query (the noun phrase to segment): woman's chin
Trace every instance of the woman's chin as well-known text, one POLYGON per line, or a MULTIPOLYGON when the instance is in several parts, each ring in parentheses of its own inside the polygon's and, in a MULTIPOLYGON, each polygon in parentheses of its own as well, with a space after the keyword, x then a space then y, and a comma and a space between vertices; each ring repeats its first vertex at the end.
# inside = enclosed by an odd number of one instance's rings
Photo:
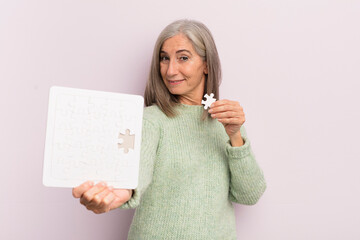
POLYGON ((182 91, 179 91, 172 89, 168 91, 173 95, 182 95, 182 91))

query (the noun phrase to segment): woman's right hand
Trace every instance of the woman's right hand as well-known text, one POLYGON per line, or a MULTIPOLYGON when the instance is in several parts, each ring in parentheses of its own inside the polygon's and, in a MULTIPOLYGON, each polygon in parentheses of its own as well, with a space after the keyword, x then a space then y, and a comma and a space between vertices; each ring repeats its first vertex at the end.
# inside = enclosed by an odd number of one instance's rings
POLYGON ((87 209, 92 211, 97 214, 103 213, 119 207, 130 199, 133 193, 132 189, 116 189, 109 187, 103 181, 95 185, 90 181, 88 181, 75 188, 73 188, 72 193, 75 198, 80 198, 80 203, 84 205, 87 209))

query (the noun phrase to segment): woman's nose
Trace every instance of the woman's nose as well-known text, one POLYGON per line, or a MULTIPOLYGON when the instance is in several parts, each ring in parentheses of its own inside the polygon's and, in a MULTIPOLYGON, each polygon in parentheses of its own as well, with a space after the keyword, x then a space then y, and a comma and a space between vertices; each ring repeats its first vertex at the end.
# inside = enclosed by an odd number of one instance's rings
POLYGON ((178 64, 176 60, 175 59, 171 59, 169 62, 168 68, 167 71, 167 75, 171 77, 172 76, 176 76, 174 75, 178 74, 178 64))

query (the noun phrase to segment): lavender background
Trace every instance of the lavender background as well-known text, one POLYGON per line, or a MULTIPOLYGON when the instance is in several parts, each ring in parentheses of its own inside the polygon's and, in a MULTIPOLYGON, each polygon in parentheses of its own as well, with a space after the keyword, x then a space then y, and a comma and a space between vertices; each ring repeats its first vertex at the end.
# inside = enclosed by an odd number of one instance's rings
POLYGON ((0 239, 121 239, 125 239, 135 210, 117 210, 100 216, 88 211, 71 196, 71 189, 49 188, 42 186, 42 171, 49 87, 54 85, 143 95, 153 47, 156 37, 167 24, 179 18, 197 19, 205 23, 213 33, 222 62, 224 76, 220 97, 239 101, 246 114, 246 127, 257 159, 264 172, 268 185, 266 192, 255 206, 236 205, 238 239, 257 240, 360 239, 360 187, 359 109, 360 67, 360 2, 355 0, 251 1, 192 1, 145 0, 125 1, 66 0, 58 1, 32 0, 2 0, 0 4, 0 111, 0 154, 1 158, 0 179, 0 239))

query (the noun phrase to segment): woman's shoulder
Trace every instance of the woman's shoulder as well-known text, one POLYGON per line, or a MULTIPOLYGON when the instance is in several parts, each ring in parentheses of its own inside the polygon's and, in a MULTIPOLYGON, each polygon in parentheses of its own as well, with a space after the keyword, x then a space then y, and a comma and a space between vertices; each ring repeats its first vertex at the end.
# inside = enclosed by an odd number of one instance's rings
POLYGON ((155 105, 148 106, 144 108, 143 115, 143 119, 149 121, 153 123, 157 123, 160 122, 166 118, 166 116, 158 106, 154 104, 155 105))

